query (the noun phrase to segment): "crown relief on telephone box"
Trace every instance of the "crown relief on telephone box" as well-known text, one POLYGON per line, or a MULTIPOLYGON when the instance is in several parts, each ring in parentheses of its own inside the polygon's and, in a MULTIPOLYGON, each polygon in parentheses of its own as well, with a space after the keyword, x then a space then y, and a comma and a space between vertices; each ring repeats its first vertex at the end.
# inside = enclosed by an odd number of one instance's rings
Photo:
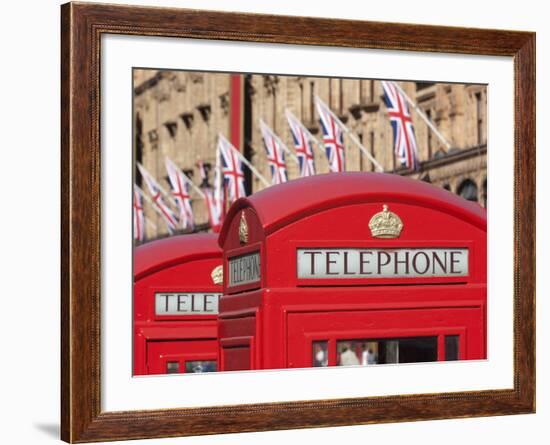
POLYGON ((225 267, 223 292, 219 308, 219 370, 269 369, 341 365, 358 365, 475 359, 486 359, 486 211, 480 206, 429 184, 394 175, 374 173, 339 173, 295 180, 236 201, 230 209, 219 236, 225 267))

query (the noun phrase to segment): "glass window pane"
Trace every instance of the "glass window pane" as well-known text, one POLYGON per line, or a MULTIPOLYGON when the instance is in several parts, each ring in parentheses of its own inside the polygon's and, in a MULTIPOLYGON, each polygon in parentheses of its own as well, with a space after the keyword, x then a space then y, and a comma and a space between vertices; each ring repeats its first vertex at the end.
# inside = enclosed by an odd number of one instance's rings
POLYGON ((459 335, 446 335, 445 338, 445 360, 448 361, 458 360, 459 356, 459 335))
POLYGON ((399 363, 399 340, 386 340, 381 343, 381 358, 380 363, 386 364, 390 364, 399 363))
POLYGON ((324 367, 328 366, 328 341, 312 341, 312 361, 313 367, 324 367))
POLYGON ((419 337, 415 338, 411 338, 399 339, 399 363, 407 363, 424 362, 437 361, 437 337, 419 337))
POLYGON ((198 360, 194 361, 185 361, 185 373, 194 373, 213 372, 217 371, 217 361, 201 361, 198 360))
POLYGON ((166 363, 166 373, 168 374, 179 373, 179 362, 175 361, 171 361, 166 363))
POLYGON ((341 340, 337 342, 337 364, 341 366, 387 364, 437 361, 437 337, 410 337, 412 338, 389 339, 349 340, 341 340))
POLYGON ((337 365, 342 366, 351 366, 360 365, 361 349, 361 341, 337 341, 337 365))
POLYGON ((468 200, 477 202, 478 198, 478 192, 477 185, 471 179, 465 179, 459 186, 458 190, 458 194, 462 197, 468 200))
POLYGON ((374 341, 362 341, 361 344, 361 365, 365 366, 366 365, 373 365, 379 363, 379 351, 378 342, 374 341))

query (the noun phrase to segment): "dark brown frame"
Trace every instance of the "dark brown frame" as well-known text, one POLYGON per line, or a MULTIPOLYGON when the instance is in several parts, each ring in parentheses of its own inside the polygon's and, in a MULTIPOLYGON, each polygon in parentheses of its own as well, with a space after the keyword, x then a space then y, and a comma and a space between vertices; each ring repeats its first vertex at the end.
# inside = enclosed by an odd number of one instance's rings
POLYGON ((69 3, 62 6, 61 140, 62 144, 61 177, 62 336, 61 349, 61 438, 69 442, 82 442, 317 427, 446 418, 531 413, 535 412, 535 33, 401 24, 176 9, 69 3), (147 411, 102 412, 100 408, 100 194, 100 36, 105 33, 332 46, 507 56, 513 57, 515 76, 514 303, 514 389, 501 390, 328 400, 147 411))

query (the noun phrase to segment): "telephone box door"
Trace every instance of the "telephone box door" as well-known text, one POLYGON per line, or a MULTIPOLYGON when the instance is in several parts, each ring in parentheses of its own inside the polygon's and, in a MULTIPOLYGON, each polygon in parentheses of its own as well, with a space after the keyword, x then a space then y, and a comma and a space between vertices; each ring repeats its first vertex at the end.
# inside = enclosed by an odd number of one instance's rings
POLYGON ((157 341, 147 341, 147 354, 148 372, 151 374, 158 374, 210 372, 217 371, 217 339, 211 339, 203 340, 191 339, 193 340, 157 341))
POLYGON ((410 310, 372 310, 356 311, 289 313, 287 321, 288 367, 298 368, 316 366, 355 365, 439 361, 443 360, 482 359, 485 353, 481 346, 485 344, 483 337, 484 315, 481 307, 462 307, 458 308, 438 308, 416 309, 412 315, 410 310))

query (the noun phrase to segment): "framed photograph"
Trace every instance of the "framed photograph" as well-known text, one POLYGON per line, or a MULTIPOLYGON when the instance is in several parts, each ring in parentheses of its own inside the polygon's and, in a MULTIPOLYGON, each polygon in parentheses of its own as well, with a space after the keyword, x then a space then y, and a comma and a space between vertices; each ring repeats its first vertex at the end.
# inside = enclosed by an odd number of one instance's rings
POLYGON ((524 32, 109 5, 69 3, 62 6, 62 377, 61 438, 70 443, 530 413, 535 409, 535 34, 524 32))

